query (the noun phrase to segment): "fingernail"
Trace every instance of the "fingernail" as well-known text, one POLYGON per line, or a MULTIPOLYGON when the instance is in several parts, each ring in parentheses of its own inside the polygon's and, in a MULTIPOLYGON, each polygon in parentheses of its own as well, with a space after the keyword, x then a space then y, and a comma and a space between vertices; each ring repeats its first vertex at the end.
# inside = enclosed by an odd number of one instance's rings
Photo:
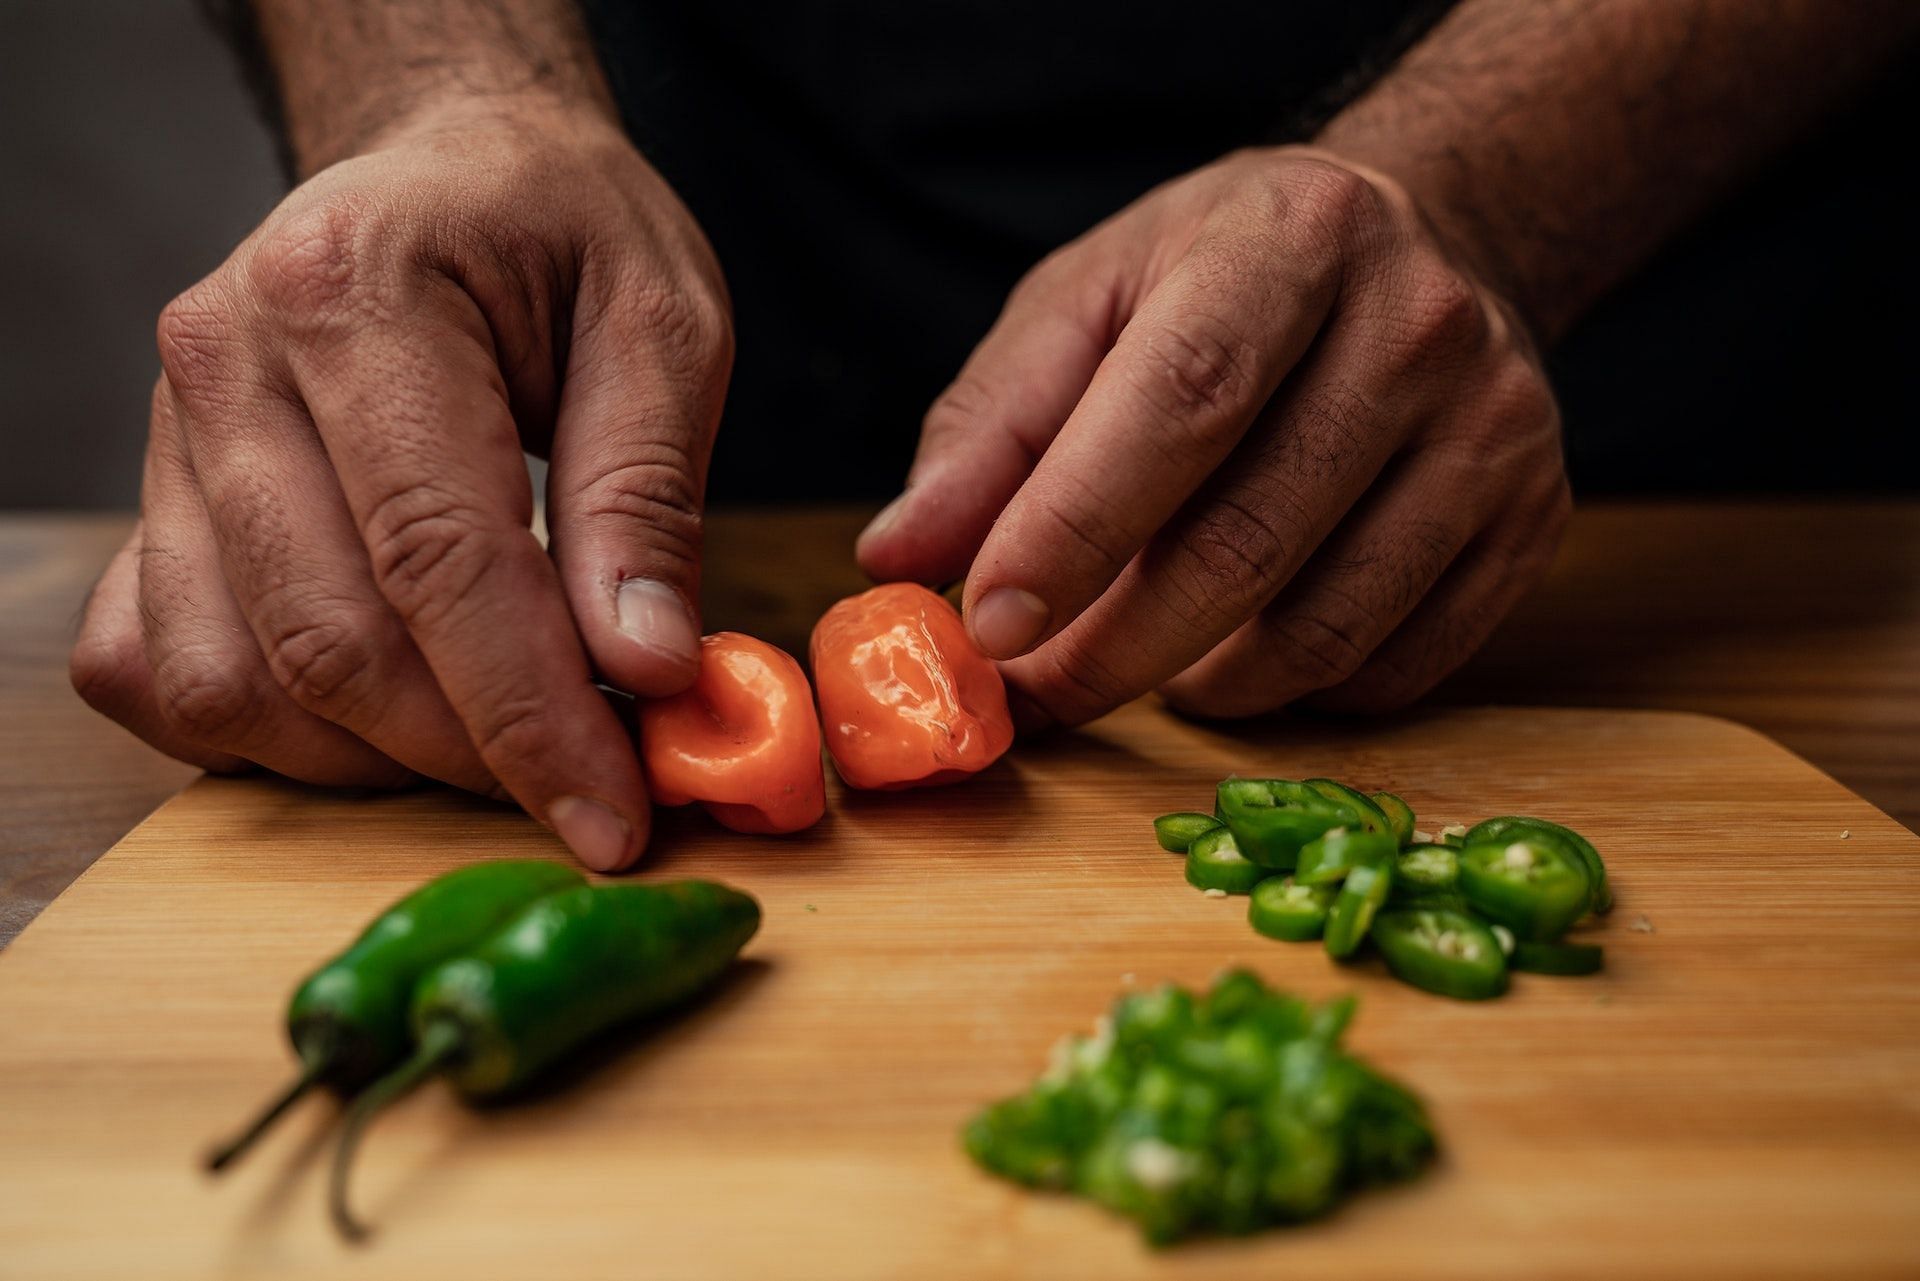
POLYGON ((1033 593, 1013 587, 999 587, 988 592, 974 607, 968 620, 974 640, 988 656, 997 659, 1010 659, 1026 652, 1047 626, 1051 612, 1044 601, 1033 593))
POLYGON ((870 542, 885 538, 897 526, 906 506, 907 495, 903 493, 881 509, 857 537, 855 547, 857 557, 862 556, 870 542))
POLYGON ((566 796, 554 802, 549 808, 548 819, 554 830, 582 863, 591 869, 604 872, 614 870, 626 862, 632 831, 630 824, 603 803, 584 797, 566 796))
POLYGON ((697 664, 699 657, 699 633, 691 612, 682 596, 665 582, 647 578, 632 578, 621 583, 615 593, 618 629, 642 647, 672 661, 689 665, 697 664))

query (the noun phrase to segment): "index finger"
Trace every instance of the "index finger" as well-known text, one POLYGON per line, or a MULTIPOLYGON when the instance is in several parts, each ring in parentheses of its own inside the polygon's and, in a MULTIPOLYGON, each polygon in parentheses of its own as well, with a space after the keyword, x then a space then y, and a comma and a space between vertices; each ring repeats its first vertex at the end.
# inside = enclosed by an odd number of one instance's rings
POLYGON ((1235 237, 1213 236, 1196 244, 1129 321, 1052 445, 1004 511, 976 558, 966 586, 965 609, 975 640, 994 658, 1011 658, 1032 649, 1084 611, 1230 453, 1321 327, 1337 290, 1330 268, 1257 260, 1257 245, 1235 237))
POLYGON ((470 298, 445 283, 428 288, 401 311, 411 323, 361 316, 298 348, 290 370, 337 471, 381 593, 399 614, 493 775, 532 814, 545 820, 587 866, 609 872, 633 862, 645 844, 650 811, 632 743, 595 687, 554 566, 531 532, 531 488, 487 324, 470 298))

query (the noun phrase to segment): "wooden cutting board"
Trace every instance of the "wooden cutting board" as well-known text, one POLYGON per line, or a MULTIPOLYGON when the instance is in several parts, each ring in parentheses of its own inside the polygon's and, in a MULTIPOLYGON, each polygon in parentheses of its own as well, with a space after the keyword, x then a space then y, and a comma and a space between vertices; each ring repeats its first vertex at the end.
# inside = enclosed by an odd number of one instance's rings
POLYGON ((320 1202, 332 1102, 313 1100, 226 1180, 202 1176, 195 1159, 289 1070, 278 1022, 286 993, 305 970, 400 892, 469 858, 561 852, 523 816, 444 793, 358 800, 265 781, 201 780, 125 839, 0 957, 0 1278, 66 1278, 861 1278, 1335 1275, 1354 1277, 1888 1277, 1920 1274, 1920 840, 1782 748, 1732 723, 1669 713, 1463 710, 1383 727, 1269 729, 1247 738, 1182 723, 1141 704, 1084 733, 1031 747, 967 786, 915 794, 837 797, 828 822, 796 840, 738 839, 687 813, 664 822, 644 876, 718 876, 761 897, 765 927, 718 998, 656 1034, 609 1048, 561 1090, 515 1106, 470 1112, 433 1086, 391 1112, 364 1148, 357 1200, 377 1234, 357 1248, 328 1235, 320 1202), (1149 1252, 1126 1225, 1081 1202, 1020 1191, 971 1168, 955 1136, 980 1103, 1024 1087, 1060 1033, 1085 1028, 1119 990, 1171 979, 1198 984, 1233 963, 1314 998, 1361 993, 1352 1044, 1430 1100, 1446 1152, 1429 1178, 1357 1199, 1327 1222, 1239 1241, 1149 1252), (1336 969, 1316 947, 1265 942, 1245 926, 1243 901, 1202 898, 1150 839, 1153 814, 1202 806, 1227 772, 1337 776, 1408 796, 1428 829, 1506 811, 1558 817, 1593 837, 1614 868, 1620 909, 1590 933, 1608 946, 1608 973, 1586 981, 1522 976, 1500 1002, 1457 1004, 1397 985, 1372 963, 1336 969))

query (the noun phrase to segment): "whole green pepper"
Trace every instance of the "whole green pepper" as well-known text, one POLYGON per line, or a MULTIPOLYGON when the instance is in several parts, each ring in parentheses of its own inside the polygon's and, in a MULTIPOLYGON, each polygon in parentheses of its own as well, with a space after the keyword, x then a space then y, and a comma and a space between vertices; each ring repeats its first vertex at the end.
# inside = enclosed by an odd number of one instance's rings
POLYGON ((208 1169, 222 1170, 255 1142, 287 1109, 318 1083, 346 1094, 360 1089, 404 1059, 411 1047, 407 1012, 417 981, 432 967, 471 948, 495 932, 508 918, 542 897, 584 885, 584 876, 569 866, 546 860, 503 860, 467 865, 433 880, 396 902, 364 930, 354 943, 305 979, 293 995, 287 1014, 287 1032, 302 1066, 297 1078, 242 1131, 208 1156, 208 1169))
POLYGON ((414 993, 410 1016, 417 1049, 414 1056, 369 1088, 349 1112, 333 1164, 330 1203, 335 1225, 350 1238, 364 1233, 347 1206, 347 1177, 360 1134, 377 1113, 438 1071, 467 1099, 488 1099, 511 1093, 596 1035, 617 1025, 680 1003, 716 979, 758 928, 761 912, 755 899, 718 883, 695 881, 586 887, 547 897, 531 905, 469 954, 447 961, 425 974, 414 993))

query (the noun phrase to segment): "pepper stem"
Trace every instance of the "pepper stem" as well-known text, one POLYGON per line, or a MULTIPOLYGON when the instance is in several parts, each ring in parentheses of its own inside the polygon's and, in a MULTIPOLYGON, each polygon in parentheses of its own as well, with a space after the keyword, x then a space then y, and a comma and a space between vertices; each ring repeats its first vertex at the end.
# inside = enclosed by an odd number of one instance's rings
POLYGON ((205 1168, 210 1172, 219 1172, 248 1150, 286 1111, 315 1085, 328 1065, 326 1054, 316 1054, 303 1059, 302 1070, 287 1087, 267 1105, 245 1129, 210 1152, 205 1159, 205 1168))
POLYGON ((461 1048, 462 1034, 456 1024, 436 1022, 420 1040, 415 1055, 367 1088, 348 1111, 332 1163, 329 1190, 329 1210, 334 1226, 345 1239, 357 1241, 369 1234, 366 1226, 354 1217, 349 1207, 348 1188, 352 1160, 366 1125, 383 1109, 402 1098, 443 1065, 461 1048))

